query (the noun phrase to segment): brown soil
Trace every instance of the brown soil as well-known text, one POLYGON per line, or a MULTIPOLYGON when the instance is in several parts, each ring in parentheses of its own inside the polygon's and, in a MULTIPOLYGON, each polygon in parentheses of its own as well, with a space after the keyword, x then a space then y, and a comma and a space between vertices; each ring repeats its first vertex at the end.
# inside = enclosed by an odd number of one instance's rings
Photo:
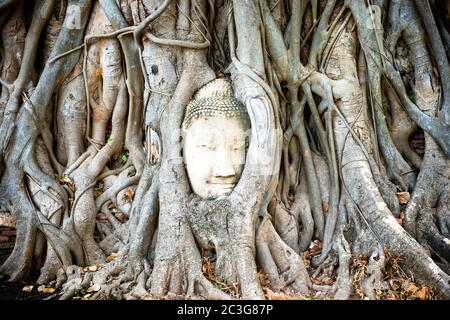
POLYGON ((37 279, 38 275, 34 275, 22 280, 15 282, 8 282, 6 278, 0 276, 0 300, 42 300, 52 295, 51 294, 47 294, 37 291, 38 286, 35 283, 37 279), (33 289, 29 292, 23 291, 23 287, 33 285, 33 289))

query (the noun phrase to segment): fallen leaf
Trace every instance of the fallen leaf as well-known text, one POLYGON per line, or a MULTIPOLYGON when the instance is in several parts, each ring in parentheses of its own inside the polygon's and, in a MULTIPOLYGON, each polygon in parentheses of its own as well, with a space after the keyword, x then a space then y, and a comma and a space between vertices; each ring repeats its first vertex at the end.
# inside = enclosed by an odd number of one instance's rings
POLYGON ((117 257, 117 253, 112 253, 106 258, 106 262, 110 262, 116 258, 117 257))
POLYGON ((288 300, 289 297, 286 295, 282 293, 276 292, 274 292, 270 297, 271 300, 288 300))
POLYGON ((101 288, 101 286, 97 284, 95 284, 91 286, 87 289, 87 292, 96 292, 100 290, 101 288))
POLYGON ((150 149, 151 159, 151 163, 153 164, 157 162, 159 158, 159 149, 157 144, 153 143, 151 143, 150 149))
POLYGON ((434 65, 433 70, 433 71, 436 77, 439 77, 439 71, 438 70, 434 65))
POLYGON ((41 291, 44 293, 49 294, 54 293, 56 289, 55 288, 51 288, 51 287, 49 288, 45 288, 41 291))
POLYGON ((98 270, 98 267, 94 265, 95 266, 89 266, 88 269, 89 271, 94 272, 98 270))
POLYGON ((397 192, 397 196, 400 204, 407 204, 409 202, 410 198, 410 193, 408 192, 397 192))
POLYGON ((415 293, 418 289, 418 287, 414 284, 413 283, 409 284, 406 288, 406 291, 410 293, 415 293))
POLYGON ((27 292, 31 292, 33 290, 34 286, 32 285, 26 285, 28 286, 24 286, 22 290, 22 291, 27 292))
POLYGON ((99 212, 98 214, 97 212, 96 219, 106 221, 107 219, 106 214, 105 214, 101 212, 99 212))
POLYGON ((266 287, 267 288, 264 288, 268 297, 271 298, 271 297, 274 293, 271 289, 266 287))
POLYGON ((267 275, 261 272, 258 272, 258 277, 260 281, 262 287, 268 287, 270 283, 269 279, 268 279, 267 275))
POLYGON ((415 293, 415 297, 421 300, 426 300, 428 290, 427 287, 423 287, 415 293))
POLYGON ((393 290, 397 290, 400 286, 398 284, 396 280, 390 280, 389 283, 391 287, 393 290))
POLYGON ((66 175, 67 176, 63 176, 60 180, 63 182, 69 183, 73 181, 66 175))
POLYGON ((382 296, 382 291, 378 289, 376 290, 375 291, 375 296, 377 300, 381 300, 382 296))
POLYGON ((124 196, 125 201, 127 202, 131 202, 133 199, 134 194, 134 190, 130 187, 129 186, 124 196))
POLYGON ((313 256, 317 255, 317 254, 321 253, 322 248, 322 244, 320 242, 315 240, 313 243, 313 245, 310 251, 310 255, 313 256))
POLYGON ((125 214, 122 212, 117 212, 116 214, 115 212, 115 216, 119 221, 123 223, 124 221, 125 223, 125 218, 126 218, 125 214))

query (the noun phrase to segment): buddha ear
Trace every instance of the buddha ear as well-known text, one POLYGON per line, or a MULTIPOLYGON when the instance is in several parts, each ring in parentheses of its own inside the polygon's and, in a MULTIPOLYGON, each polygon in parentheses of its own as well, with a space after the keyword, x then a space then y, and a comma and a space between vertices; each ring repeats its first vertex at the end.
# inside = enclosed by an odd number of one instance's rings
POLYGON ((250 110, 248 110, 249 115, 251 120, 251 131, 256 143, 260 147, 267 143, 268 136, 271 129, 271 123, 270 112, 269 108, 271 103, 263 96, 255 98, 250 98, 247 105, 250 110))
POLYGON ((250 137, 251 136, 247 135, 245 137, 245 149, 248 149, 250 142, 250 137))

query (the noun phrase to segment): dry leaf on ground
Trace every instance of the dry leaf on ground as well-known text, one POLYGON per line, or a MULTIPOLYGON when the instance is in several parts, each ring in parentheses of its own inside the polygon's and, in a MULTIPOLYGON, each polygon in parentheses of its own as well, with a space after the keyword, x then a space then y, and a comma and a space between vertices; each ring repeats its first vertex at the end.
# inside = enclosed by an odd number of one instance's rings
POLYGON ((409 202, 410 198, 410 193, 408 192, 397 192, 397 196, 400 204, 407 204, 409 202))
POLYGON ((34 286, 32 285, 26 285, 28 286, 24 286, 22 290, 22 291, 27 292, 31 292, 33 290, 34 286))

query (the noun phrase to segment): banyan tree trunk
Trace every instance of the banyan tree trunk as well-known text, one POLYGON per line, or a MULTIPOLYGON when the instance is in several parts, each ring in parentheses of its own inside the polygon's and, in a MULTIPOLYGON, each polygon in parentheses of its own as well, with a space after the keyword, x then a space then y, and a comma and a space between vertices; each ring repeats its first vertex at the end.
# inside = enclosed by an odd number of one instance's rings
POLYGON ((88 0, 36 1, 12 0, 0 2, 1 49, 0 100, 0 211, 8 211, 15 221, 17 235, 14 250, 0 267, 0 273, 15 282, 38 269, 37 283, 58 287, 57 297, 68 300, 82 288, 95 292, 93 298, 133 299, 171 294, 217 299, 265 299, 274 291, 299 297, 324 296, 339 299, 355 298, 355 293, 376 300, 387 285, 392 256, 406 274, 441 298, 450 298, 450 86, 448 14, 440 1, 404 0, 375 1, 201 0, 88 0), (196 194, 186 168, 182 126, 187 108, 198 90, 216 79, 226 80, 233 87, 227 94, 241 104, 251 120, 248 141, 239 141, 246 146, 245 163, 234 188, 224 197, 205 199, 196 194), (425 152, 423 156, 409 143, 415 133, 424 131, 425 152), (357 260, 366 264, 355 283, 357 260))

